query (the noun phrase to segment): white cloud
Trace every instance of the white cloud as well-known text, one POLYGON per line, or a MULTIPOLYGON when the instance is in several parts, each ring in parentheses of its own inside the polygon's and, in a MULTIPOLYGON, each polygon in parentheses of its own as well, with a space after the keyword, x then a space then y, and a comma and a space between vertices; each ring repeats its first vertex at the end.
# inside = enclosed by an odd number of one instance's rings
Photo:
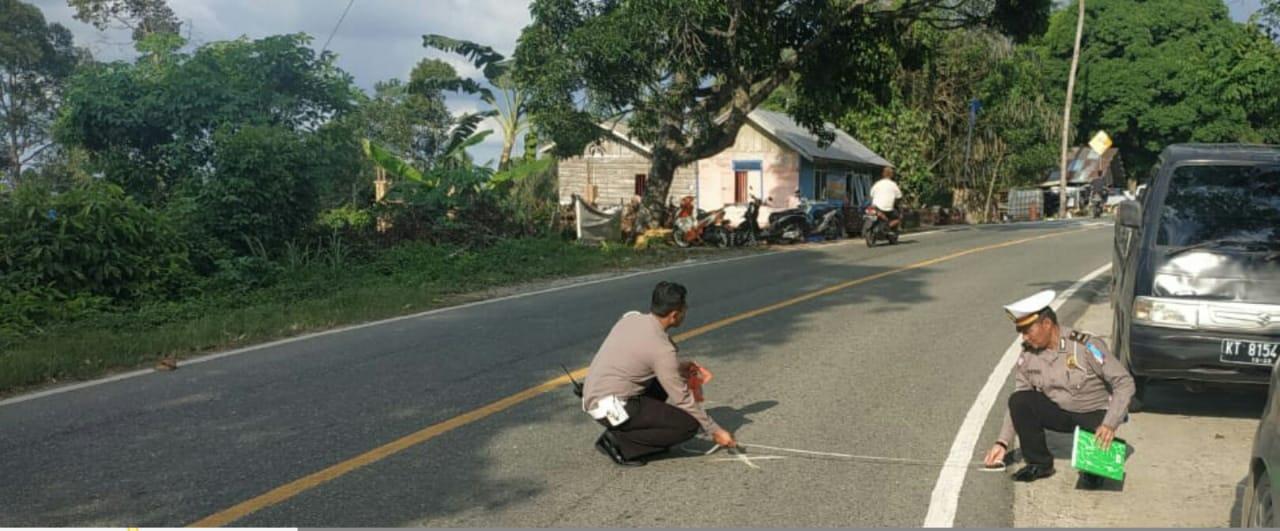
MULTIPOLYGON (((436 33, 485 44, 506 55, 512 54, 520 31, 530 21, 526 0, 355 0, 328 48, 338 55, 337 65, 352 75, 359 86, 368 90, 378 81, 394 77, 404 79, 419 60, 428 57, 440 58, 453 65, 460 75, 476 78, 481 74, 463 58, 426 49, 422 45, 422 35, 436 33)), ((347 0, 169 0, 169 5, 184 23, 184 31, 195 45, 241 37, 257 38, 286 33, 305 33, 313 37, 312 47, 318 50, 323 46, 347 4, 347 0)), ((102 60, 130 59, 135 56, 128 30, 100 31, 75 19, 65 0, 26 0, 42 9, 48 21, 61 23, 71 30, 78 44, 87 48, 102 60)), ((472 149, 477 161, 498 159, 501 142, 495 122, 495 134, 483 144, 472 149)), ((474 112, 481 104, 474 97, 450 97, 450 108, 456 112, 468 109, 474 112)))

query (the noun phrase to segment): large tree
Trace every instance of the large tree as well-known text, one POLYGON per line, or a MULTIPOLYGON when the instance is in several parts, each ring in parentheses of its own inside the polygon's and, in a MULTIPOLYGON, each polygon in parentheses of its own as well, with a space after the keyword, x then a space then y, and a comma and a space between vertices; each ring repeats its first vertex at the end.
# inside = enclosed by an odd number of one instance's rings
MULTIPOLYGON (((410 86, 421 87, 421 83, 404 83, 397 78, 375 83, 373 95, 361 102, 354 118, 359 120, 360 135, 391 151, 396 157, 410 161, 421 170, 427 168, 446 143, 449 129, 453 122, 453 118, 448 111, 443 94, 438 90, 421 88, 411 91, 410 86)), ((453 70, 449 65, 425 59, 414 70, 413 79, 420 79, 434 71, 452 74, 453 70)))
POLYGON ((100 30, 116 27, 122 27, 132 31, 132 37, 135 42, 141 42, 149 36, 157 34, 178 34, 181 28, 181 24, 176 15, 164 0, 68 0, 68 5, 75 9, 75 18, 83 22, 90 23, 100 30))
POLYGON ((892 78, 890 99, 886 104, 849 108, 838 121, 841 127, 896 164, 906 194, 916 203, 962 205, 976 212, 989 212, 988 199, 997 184, 1022 184, 1038 178, 1053 165, 1053 125, 1061 123, 1054 106, 1043 94, 1043 65, 1035 54, 1012 43, 1010 38, 989 29, 939 31, 924 24, 915 24, 905 32, 896 59, 901 66, 892 78), (974 114, 970 106, 975 99, 981 106, 974 114))
POLYGON ((882 96, 894 67, 889 53, 897 34, 911 21, 926 18, 943 25, 961 25, 984 20, 992 14, 995 3, 942 0, 905 0, 890 3, 866 0, 642 0, 623 2, 604 0, 536 0, 531 4, 532 22, 521 34, 515 55, 517 80, 529 93, 528 106, 540 130, 554 142, 557 156, 575 156, 602 134, 597 124, 611 118, 626 118, 632 136, 651 146, 651 165, 643 202, 649 212, 662 212, 674 172, 679 167, 720 152, 732 144, 747 115, 784 83, 793 80, 797 100, 786 109, 796 120, 827 140, 833 136, 822 125, 828 115, 882 96))
POLYGON ((215 148, 214 133, 227 133, 248 126, 273 127, 304 134, 316 131, 354 107, 357 93, 349 75, 334 67, 332 53, 318 54, 309 46, 310 38, 304 35, 278 35, 256 40, 244 39, 211 43, 189 55, 170 50, 157 50, 152 56, 133 63, 118 62, 85 68, 70 81, 58 126, 59 141, 88 150, 95 167, 134 196, 148 203, 161 203, 182 184, 198 184, 210 177, 215 148))
POLYGON ((65 80, 69 77, 82 54, 73 47, 71 34, 64 26, 48 23, 38 8, 17 0, 0 0, 0 144, 4 173, 12 183, 20 179, 23 168, 51 147, 50 130, 65 80))
MULTIPOLYGON (((1087 8, 1077 87, 1075 138, 1078 143, 1101 129, 1107 131, 1120 149, 1129 170, 1143 174, 1166 145, 1179 142, 1277 142, 1275 87, 1280 85, 1280 62, 1276 47, 1253 26, 1233 22, 1222 0, 1089 0, 1087 8)), ((1049 66, 1050 87, 1065 87, 1074 36, 1075 6, 1055 14, 1040 50, 1049 66)), ((1048 90, 1061 102, 1061 91, 1048 90)))

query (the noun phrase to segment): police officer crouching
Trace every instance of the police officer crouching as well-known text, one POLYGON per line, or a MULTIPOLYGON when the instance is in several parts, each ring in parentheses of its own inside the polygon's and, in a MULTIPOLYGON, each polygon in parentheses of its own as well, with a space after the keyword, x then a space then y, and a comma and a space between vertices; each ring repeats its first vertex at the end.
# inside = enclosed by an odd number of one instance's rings
POLYGON ((688 307, 686 301, 687 289, 678 283, 659 282, 652 293, 650 313, 628 312, 616 323, 590 364, 583 391, 582 409, 606 429, 594 444, 599 451, 621 466, 642 466, 647 458, 693 438, 700 429, 710 435, 716 444, 728 448, 737 446, 733 436, 714 422, 695 399, 688 385, 691 362, 679 360, 677 349, 667 332, 683 323, 688 307))
MULTIPOLYGON (((1135 389, 1134 382, 1127 370, 1110 355, 1105 343, 1086 334, 1061 327, 1050 305, 1056 295, 1053 290, 1047 290, 1004 307, 1024 340, 1023 348, 1014 367, 1015 389, 1008 402, 1009 407, 999 437, 984 459, 985 466, 994 467, 1002 463, 1016 433, 1027 464, 1013 475, 1013 480, 1028 482, 1051 476, 1055 473, 1053 457, 1048 448, 1044 429, 1070 433, 1077 427, 1094 432, 1097 442, 1105 449, 1109 446, 1120 423, 1124 420, 1135 389)), ((1100 486, 1103 478, 1082 472, 1081 487, 1092 489, 1100 486)))

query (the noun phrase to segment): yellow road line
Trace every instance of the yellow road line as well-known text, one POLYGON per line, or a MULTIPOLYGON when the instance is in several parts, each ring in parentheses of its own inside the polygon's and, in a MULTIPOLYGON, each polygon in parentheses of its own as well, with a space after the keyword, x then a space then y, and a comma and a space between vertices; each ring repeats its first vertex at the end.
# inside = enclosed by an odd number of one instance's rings
MULTIPOLYGON (((187 527, 221 527, 261 510, 280 503, 318 486, 455 429, 485 418, 569 383, 569 376, 561 376, 478 408, 433 425, 342 462, 303 477, 192 523, 187 527)), ((898 273, 921 268, 973 254, 1094 229, 1087 228, 1053 233, 970 249, 900 267, 831 286, 708 324, 674 336, 673 340, 681 342, 747 319, 785 308, 898 273)), ((588 369, 584 367, 572 372, 574 378, 583 379, 588 369)))

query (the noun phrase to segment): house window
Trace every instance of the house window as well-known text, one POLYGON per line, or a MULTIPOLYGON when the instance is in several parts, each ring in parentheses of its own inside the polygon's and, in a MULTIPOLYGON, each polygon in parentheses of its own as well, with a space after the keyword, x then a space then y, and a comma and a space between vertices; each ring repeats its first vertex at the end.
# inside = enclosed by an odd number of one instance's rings
POLYGON ((828 172, 823 170, 815 171, 815 198, 819 200, 838 201, 844 202, 848 201, 848 197, 847 176, 843 174, 828 174, 828 172))
POLYGON ((647 180, 647 174, 635 174, 634 179, 634 191, 635 195, 643 197, 647 180))
POLYGON ((748 172, 744 171, 735 171, 734 198, 735 203, 747 203, 748 199, 748 172))

